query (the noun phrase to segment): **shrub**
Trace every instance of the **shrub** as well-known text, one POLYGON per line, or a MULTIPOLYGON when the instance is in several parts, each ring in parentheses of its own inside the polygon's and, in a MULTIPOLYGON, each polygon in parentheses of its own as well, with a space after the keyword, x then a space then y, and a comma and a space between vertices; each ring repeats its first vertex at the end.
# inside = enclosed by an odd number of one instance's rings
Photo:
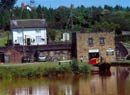
POLYGON ((72 71, 74 74, 78 74, 79 72, 79 65, 77 60, 75 59, 73 59, 71 65, 72 71))
POLYGON ((79 67, 80 71, 80 73, 88 73, 90 70, 91 66, 89 64, 85 63, 81 63, 79 67))

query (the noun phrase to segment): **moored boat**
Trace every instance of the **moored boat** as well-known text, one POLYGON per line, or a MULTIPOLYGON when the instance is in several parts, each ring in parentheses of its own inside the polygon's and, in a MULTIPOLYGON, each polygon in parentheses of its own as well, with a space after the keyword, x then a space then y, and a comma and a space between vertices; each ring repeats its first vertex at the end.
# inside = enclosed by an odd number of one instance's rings
POLYGON ((98 66, 100 71, 106 71, 110 70, 111 65, 109 63, 105 62, 103 58, 101 57, 97 58, 93 58, 89 60, 89 64, 96 66, 98 66))

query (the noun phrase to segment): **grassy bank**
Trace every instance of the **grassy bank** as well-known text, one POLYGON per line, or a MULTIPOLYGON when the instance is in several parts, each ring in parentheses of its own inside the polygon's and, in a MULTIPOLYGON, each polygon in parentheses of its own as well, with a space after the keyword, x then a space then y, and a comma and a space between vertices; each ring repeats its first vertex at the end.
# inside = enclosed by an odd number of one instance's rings
POLYGON ((85 63, 74 64, 74 62, 70 64, 71 63, 63 63, 59 65, 59 63, 52 63, 46 62, 48 63, 42 63, 26 64, 14 64, 8 65, 10 64, 5 65, 7 64, 0 65, 0 78, 3 79, 21 78, 32 77, 30 78, 35 77, 33 78, 37 77, 52 76, 56 77, 60 75, 60 76, 64 76, 66 74, 78 74, 85 73, 89 72, 90 68, 90 65, 89 65, 85 63))

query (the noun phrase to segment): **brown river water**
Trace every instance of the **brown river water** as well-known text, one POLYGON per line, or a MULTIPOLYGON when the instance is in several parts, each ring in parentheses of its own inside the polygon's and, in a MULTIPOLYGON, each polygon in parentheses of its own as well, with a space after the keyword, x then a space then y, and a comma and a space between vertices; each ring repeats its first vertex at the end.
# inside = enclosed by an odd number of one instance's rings
POLYGON ((48 78, 32 79, 28 79, 10 80, 1 80, 0 83, 0 95, 130 95, 130 67, 123 67, 117 66, 119 67, 111 67, 110 72, 109 72, 105 74, 101 74, 95 73, 97 74, 92 74, 80 77, 76 77, 58 78, 48 78))

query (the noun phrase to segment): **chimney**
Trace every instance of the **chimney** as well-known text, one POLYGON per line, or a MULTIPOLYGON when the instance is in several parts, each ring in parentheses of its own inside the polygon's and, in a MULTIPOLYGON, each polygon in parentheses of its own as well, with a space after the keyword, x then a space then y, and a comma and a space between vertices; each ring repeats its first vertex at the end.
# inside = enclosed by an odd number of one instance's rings
POLYGON ((74 4, 71 4, 70 8, 73 9, 74 9, 74 4))
POLYGON ((24 9, 24 0, 22 0, 21 6, 22 12, 24 9))

